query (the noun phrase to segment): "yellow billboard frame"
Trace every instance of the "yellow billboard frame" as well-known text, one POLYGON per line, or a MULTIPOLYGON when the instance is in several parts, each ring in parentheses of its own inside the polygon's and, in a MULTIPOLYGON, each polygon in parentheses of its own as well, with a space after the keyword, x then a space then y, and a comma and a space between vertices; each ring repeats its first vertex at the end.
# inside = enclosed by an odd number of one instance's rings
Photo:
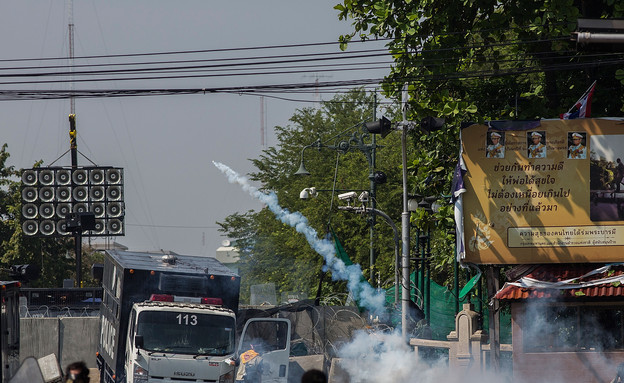
POLYGON ((547 120, 512 123, 497 122, 486 125, 475 124, 461 130, 462 158, 467 171, 464 177, 465 192, 462 196, 465 252, 461 257, 462 261, 480 264, 580 263, 593 262, 621 262, 624 258, 624 183, 624 128, 624 119, 575 119, 571 120, 547 120))

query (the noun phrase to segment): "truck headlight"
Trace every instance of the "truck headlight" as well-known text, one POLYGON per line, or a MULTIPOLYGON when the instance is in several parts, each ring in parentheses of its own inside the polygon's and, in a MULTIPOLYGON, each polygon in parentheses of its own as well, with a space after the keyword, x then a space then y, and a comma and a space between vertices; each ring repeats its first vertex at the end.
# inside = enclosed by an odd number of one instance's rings
POLYGON ((134 364, 133 379, 134 383, 140 383, 147 382, 148 380, 148 371, 137 364, 134 364))
POLYGON ((231 371, 219 377, 219 383, 233 383, 234 381, 234 371, 231 371))

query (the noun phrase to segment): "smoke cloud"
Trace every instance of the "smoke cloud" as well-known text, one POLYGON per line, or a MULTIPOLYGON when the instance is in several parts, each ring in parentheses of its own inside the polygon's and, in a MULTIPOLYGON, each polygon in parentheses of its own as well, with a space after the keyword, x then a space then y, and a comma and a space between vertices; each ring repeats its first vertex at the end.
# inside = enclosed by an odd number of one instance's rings
MULTIPOLYGON (((437 382, 488 383, 513 381, 517 383, 533 382, 535 379, 525 380, 508 370, 496 374, 475 370, 472 374, 463 369, 455 370, 448 367, 448 358, 442 357, 439 361, 422 360, 398 332, 358 331, 350 342, 338 350, 341 369, 349 375, 349 381, 358 383, 379 382, 433 383, 437 382)), ((604 357, 604 352, 618 347, 620 340, 613 339, 614 329, 621 326, 624 318, 624 311, 618 311, 619 316, 605 308, 597 307, 588 311, 585 307, 580 323, 577 317, 579 308, 542 303, 534 305, 528 304, 525 308, 526 312, 520 324, 524 331, 523 340, 525 352, 540 354, 556 351, 593 351, 592 362, 596 368, 591 370, 606 382, 615 375, 614 361, 604 357), (579 323, 584 329, 577 335, 579 323)), ((317 232, 309 226, 307 218, 298 212, 290 212, 279 205, 277 196, 273 192, 265 193, 250 185, 247 179, 221 163, 213 162, 216 167, 227 176, 229 182, 239 184, 245 191, 268 207, 280 221, 294 228, 305 237, 310 246, 324 258, 334 280, 345 280, 349 290, 361 306, 378 315, 384 313, 384 294, 375 290, 367 283, 361 281, 361 269, 359 265, 346 266, 343 261, 336 257, 334 243, 324 239, 320 239, 317 232)), ((578 381, 566 365, 554 358, 547 371, 539 371, 540 378, 551 383, 578 381)))
POLYGON ((360 305, 376 315, 382 315, 384 311, 385 293, 376 290, 367 283, 361 281, 362 272, 360 265, 356 264, 347 266, 342 260, 336 257, 334 243, 324 239, 320 239, 316 230, 310 227, 307 218, 298 212, 291 212, 279 205, 277 195, 273 192, 265 193, 250 184, 247 178, 239 174, 224 164, 213 161, 214 165, 227 177, 230 183, 239 184, 243 190, 267 206, 274 214, 278 220, 294 228, 298 232, 304 235, 307 241, 314 250, 323 257, 328 268, 331 272, 334 280, 347 281, 347 286, 353 297, 360 305))
POLYGON ((379 382, 434 383, 442 382, 449 383, 499 383, 507 381, 507 377, 502 374, 497 375, 479 372, 472 374, 461 371, 449 369, 447 359, 429 360, 425 361, 407 344, 398 332, 390 333, 360 331, 351 342, 339 350, 338 354, 341 359, 340 366, 349 376, 350 382, 367 383, 379 382))

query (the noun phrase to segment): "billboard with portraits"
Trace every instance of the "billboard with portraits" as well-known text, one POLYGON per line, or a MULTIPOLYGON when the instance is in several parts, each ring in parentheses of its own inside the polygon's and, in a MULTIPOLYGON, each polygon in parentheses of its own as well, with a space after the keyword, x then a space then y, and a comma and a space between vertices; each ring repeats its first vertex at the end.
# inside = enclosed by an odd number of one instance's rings
POLYGON ((482 264, 578 263, 595 262, 621 262, 624 252, 624 119, 576 119, 570 120, 512 121, 491 122, 486 125, 474 124, 461 130, 462 158, 466 167, 464 182, 466 191, 463 195, 464 247, 463 261, 482 264))

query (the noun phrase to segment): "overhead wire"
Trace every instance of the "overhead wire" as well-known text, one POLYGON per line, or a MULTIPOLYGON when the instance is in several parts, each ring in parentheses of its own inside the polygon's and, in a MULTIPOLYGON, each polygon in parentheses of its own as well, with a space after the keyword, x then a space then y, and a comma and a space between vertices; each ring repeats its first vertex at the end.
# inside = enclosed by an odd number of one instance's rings
MULTIPOLYGON (((80 75, 87 75, 91 76, 104 74, 119 73, 149 72, 166 70, 197 69, 258 65, 268 65, 335 60, 358 59, 385 56, 389 57, 407 53, 391 53, 384 49, 375 49, 350 52, 328 52, 270 56, 223 58, 214 58, 198 60, 187 60, 129 63, 81 64, 37 67, 0 67, 0 71, 11 70, 21 70, 70 68, 66 71, 26 73, 1 73, 0 77, 32 77, 80 75), (75 68, 108 66, 108 67, 165 64, 193 63, 227 61, 240 61, 241 59, 246 61, 229 64, 216 64, 184 66, 174 66, 151 68, 110 69, 94 71, 76 71, 75 68), (270 60, 270 61, 253 62, 257 59, 270 60), (339 57, 324 57, 329 55, 336 55, 339 57), (285 59, 294 57, 298 59, 285 59)), ((432 53, 451 50, 462 50, 478 48, 507 46, 519 44, 534 43, 549 41, 556 41, 564 38, 557 38, 538 40, 516 40, 500 43, 469 45, 459 47, 422 50, 417 51, 418 54, 432 53)))
MULTIPOLYGON (((235 73, 201 73, 205 71, 191 71, 196 74, 174 75, 146 76, 100 78, 74 79, 71 81, 80 83, 85 82, 127 81, 150 80, 162 80, 192 78, 200 78, 240 76, 277 75, 318 72, 331 72, 340 71, 342 72, 381 69, 386 69, 390 62, 386 63, 382 66, 375 63, 346 63, 341 67, 336 67, 332 64, 312 66, 294 66, 287 70, 280 68, 263 68, 259 70, 251 72, 239 72, 235 67, 235 73), (355 65, 370 65, 368 66, 352 67, 355 65)), ((60 79, 62 80, 40 80, 18 81, 8 81, 0 82, 0 85, 19 85, 40 84, 63 83, 68 80, 60 79)), ((501 59, 496 62, 500 63, 520 63, 534 61, 536 59, 526 58, 519 59, 501 59)), ((575 56, 553 56, 547 59, 554 60, 576 58, 575 56)), ((425 65, 429 67, 447 65, 443 61, 442 63, 425 65)), ((615 54, 611 57, 622 57, 622 54, 615 54)), ((574 66, 574 63, 567 63, 562 65, 574 66)), ((178 73, 169 71, 165 73, 178 73)), ((180 71, 184 74, 188 71, 180 71)), ((603 60, 602 63, 610 61, 603 60)))
MULTIPOLYGON (((378 84, 382 82, 384 78, 369 78, 352 80, 325 82, 299 83, 264 85, 202 88, 164 89, 128 89, 106 90, 82 90, 73 92, 74 97, 109 97, 186 94, 209 93, 228 93, 257 92, 269 90, 281 90, 311 88, 338 87, 378 84)), ((391 81, 416 81, 420 82, 465 79, 481 77, 486 78, 561 70, 570 70, 588 67, 595 67, 620 64, 624 62, 624 59, 604 60, 594 61, 586 63, 569 63, 544 66, 535 66, 496 70, 467 71, 458 73, 452 73, 417 76, 394 77, 391 81)), ((4 91, 0 90, 0 100, 28 98, 32 99, 43 98, 65 98, 70 97, 69 91, 53 91, 19 90, 4 91)), ((202 77, 198 75, 193 77, 202 77)))
MULTIPOLYGON (((74 60, 88 59, 140 57, 178 55, 209 53, 234 52, 275 49, 283 49, 328 46, 340 46, 341 41, 326 41, 321 42, 290 44, 283 44, 259 46, 223 48, 190 50, 134 53, 120 54, 93 55, 75 56, 74 60)), ((492 28, 471 30, 471 34, 498 31, 524 31, 529 27, 544 26, 544 22, 539 24, 530 24, 523 26, 492 28)), ((363 44, 368 44, 382 42, 390 42, 403 39, 401 38, 389 38, 376 36, 373 38, 369 38, 357 40, 349 40, 346 45, 363 44)), ((0 59, 0 62, 17 62, 40 61, 66 60, 68 57, 62 57, 27 58, 5 59, 0 59)), ((461 32, 449 32, 428 36, 430 35, 411 36, 410 38, 415 40, 422 39, 467 34, 463 31, 461 32)), ((574 24, 569 22, 562 22, 558 23, 550 23, 551 26, 557 25, 574 24)), ((560 37, 561 40, 566 37, 560 37)))
MULTIPOLYGON (((140 169, 136 151, 134 145, 134 141, 131 136, 128 121, 126 116, 124 103, 118 102, 119 111, 118 115, 121 119, 121 124, 114 124, 109 111, 109 105, 104 102, 100 102, 108 122, 110 129, 120 151, 121 156, 125 163, 130 163, 126 157, 126 153, 123 143, 126 143, 130 149, 130 157, 134 162, 136 168, 140 169), (122 128, 126 135, 127 139, 120 139, 117 132, 119 128, 122 128)), ((153 209, 150 208, 150 195, 147 191, 143 177, 143 172, 140 171, 135 174, 131 174, 130 181, 126 185, 144 198, 139 198, 137 203, 130 209, 126 209, 126 214, 136 220, 138 213, 142 213, 142 217, 147 220, 149 224, 154 224, 153 209)), ((159 236, 155 230, 148 230, 144 227, 138 228, 148 240, 154 248, 161 248, 159 236)), ((109 51, 105 40, 100 22, 100 18, 95 3, 92 3, 101 39, 101 44, 104 50, 109 51)))
MULTIPOLYGON (((152 52, 121 54, 96 55, 80 56, 73 57, 75 60, 88 59, 97 59, 104 58, 108 59, 115 58, 138 57, 168 55, 175 55, 207 53, 224 52, 254 50, 275 49, 308 47, 328 45, 338 45, 341 43, 333 41, 335 42, 307 43, 296 44, 274 45, 249 47, 227 48, 208 49, 198 50, 172 51, 152 52)), ((17 62, 40 61, 67 60, 67 57, 47 57, 45 58, 30 58, 8 59, 0 59, 0 62, 17 62)), ((374 41, 391 40, 389 39, 381 39, 377 40, 353 41, 352 44, 359 43, 369 43, 374 41)))
MULTIPOLYGON (((152 61, 136 62, 109 63, 95 64, 54 65, 42 66, 16 67, 0 67, 0 70, 20 70, 43 69, 74 68, 83 68, 109 66, 109 67, 120 66, 155 65, 166 64, 170 65, 175 64, 182 64, 208 62, 224 62, 246 60, 244 61, 264 60, 307 57, 330 56, 324 59, 332 59, 332 56, 348 56, 356 54, 369 54, 361 57, 392 56, 386 49, 368 49, 370 50, 327 52, 319 52, 292 54, 285 54, 269 56, 241 57, 211 58, 187 60, 152 61)), ((273 63, 273 61, 255 62, 248 64, 262 64, 273 63)), ((313 61, 311 58, 297 61, 313 61)), ((356 58, 359 56, 353 56, 356 58)))
MULTIPOLYGON (((338 67, 334 64, 302 65, 281 67, 257 68, 250 68, 242 70, 254 70, 256 71, 240 73, 241 68, 231 68, 227 73, 214 73, 222 70, 182 70, 179 68, 163 69, 167 74, 176 73, 196 73, 185 75, 143 76, 125 77, 74 79, 74 82, 130 81, 135 80, 156 80, 190 78, 205 77, 249 76, 262 75, 274 75, 300 73, 320 72, 349 71, 356 71, 376 69, 387 69, 387 65, 392 65, 392 62, 383 62, 375 61, 361 63, 357 62, 343 63, 338 67), (381 64, 384 66, 376 66, 381 64)), ((621 54, 613 53, 615 54, 598 54, 582 56, 570 55, 560 55, 546 56, 539 58, 542 60, 558 60, 605 57, 622 57, 621 54)), ((21 85, 66 82, 66 80, 32 80, 30 81, 8 81, 0 82, 0 85, 21 85)), ((533 58, 515 58, 511 59, 499 58, 496 63, 523 63, 537 60, 533 58)), ((443 59, 439 61, 435 59, 436 64, 432 64, 431 61, 424 61, 422 65, 429 67, 446 65, 447 61, 443 59)), ((90 75, 108 73, 108 70, 96 73, 89 73, 90 75)), ((150 73, 157 74, 154 69, 149 69, 150 73)), ((65 75, 68 73, 61 73, 53 75, 65 75)), ((6 77, 9 75, 0 75, 0 77, 6 77)))
MULTIPOLYGON (((94 71, 71 71, 72 76, 91 77, 72 79, 77 83, 94 83, 110 81, 151 81, 202 78, 279 75, 316 72, 352 72, 366 70, 387 69, 393 65, 395 61, 352 61, 390 55, 386 50, 373 49, 356 51, 350 53, 372 52, 376 53, 329 56, 327 52, 307 54, 265 56, 256 56, 263 59, 270 58, 270 61, 254 62, 246 61, 227 64, 216 64, 135 68, 98 70, 94 71), (298 57, 293 60, 271 60, 284 57, 298 57), (92 78, 112 73, 112 77, 92 78), (333 63, 335 61, 349 59, 349 62, 333 63), (308 65, 287 65, 287 64, 303 63, 308 65), (318 61, 325 62, 320 64, 311 64, 318 61)), ((292 92, 314 88, 317 94, 322 87, 330 92, 355 86, 376 85, 383 81, 397 81, 401 79, 420 82, 465 79, 480 77, 493 77, 553 70, 567 70, 580 68, 590 65, 614 65, 621 62, 621 55, 610 54, 577 55, 571 50, 555 52, 532 52, 532 57, 516 57, 512 54, 497 56, 496 64, 523 64, 537 61, 559 61, 548 66, 534 65, 524 65, 520 68, 486 69, 479 71, 464 71, 453 73, 397 77, 391 76, 330 82, 299 83, 266 85, 178 89, 174 88, 130 89, 98 89, 74 91, 75 97, 108 97, 162 95, 205 93, 256 93, 261 91, 265 93, 292 92), (596 58, 613 58, 609 60, 600 60, 589 63, 577 62, 559 62, 596 58)), ((54 80, 46 79, 51 76, 68 76, 70 72, 55 71, 51 72, 19 73, 1 73, 0 77, 8 78, 21 77, 42 77, 46 80, 16 81, 0 82, 0 85, 37 85, 57 83, 65 83, 66 79, 54 80)), ((67 91, 56 91, 0 90, 0 100, 23 99, 48 99, 69 97, 67 91)), ((420 57, 427 52, 454 51, 466 49, 548 42, 561 40, 565 37, 556 37, 549 39, 527 40, 515 40, 484 45, 469 45, 465 46, 415 51, 420 57)), ((429 68, 461 62, 464 58, 454 55, 450 57, 423 58, 420 64, 429 68)), ((164 64, 183 63, 197 63, 221 60, 243 60, 243 57, 195 60, 157 61, 164 64)), ((225 49, 172 52, 157 52, 167 54, 197 52, 220 52, 236 50, 234 47, 225 49)), ((143 62, 144 63, 90 64, 90 66, 141 65, 151 65, 155 63, 143 62)), ((482 65, 495 57, 483 55, 484 62, 474 60, 473 64, 482 65)), ((120 55, 86 56, 83 57, 126 57, 136 55, 120 55)), ((318 44, 294 44, 287 47, 316 45, 318 44)), ((268 46, 272 48, 287 46, 268 46)), ((56 66, 61 69, 68 66, 56 66)))

